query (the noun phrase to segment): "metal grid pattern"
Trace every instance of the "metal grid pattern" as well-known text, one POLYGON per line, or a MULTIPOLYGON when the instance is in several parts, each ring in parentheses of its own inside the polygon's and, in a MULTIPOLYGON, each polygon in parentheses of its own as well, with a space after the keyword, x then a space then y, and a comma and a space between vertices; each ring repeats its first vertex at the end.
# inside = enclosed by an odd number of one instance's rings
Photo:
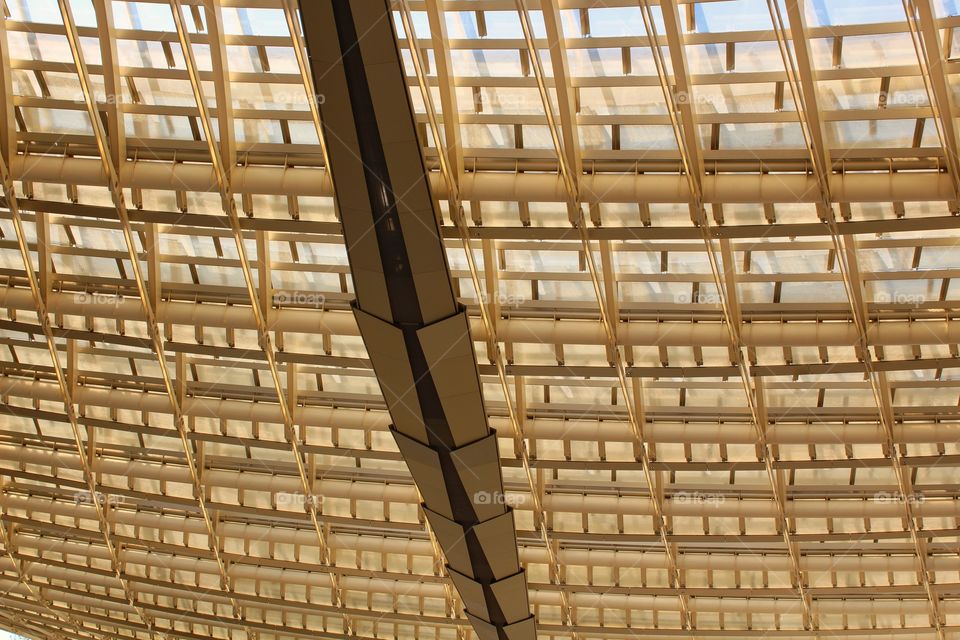
MULTIPOLYGON (((468 308, 490 422, 501 438, 505 500, 513 507, 539 635, 544 638, 723 637, 938 639, 960 637, 958 348, 956 244, 960 195, 955 119, 957 5, 943 0, 786 2, 758 1, 407 0, 395 6, 395 22, 457 294, 468 308)), ((352 313, 353 286, 318 134, 320 125, 294 3, 287 0, 5 0, 0 37, 0 153, 4 206, 0 214, 0 405, 0 546, 0 624, 34 638, 473 638, 419 506, 420 496, 388 430, 390 420, 352 313)))

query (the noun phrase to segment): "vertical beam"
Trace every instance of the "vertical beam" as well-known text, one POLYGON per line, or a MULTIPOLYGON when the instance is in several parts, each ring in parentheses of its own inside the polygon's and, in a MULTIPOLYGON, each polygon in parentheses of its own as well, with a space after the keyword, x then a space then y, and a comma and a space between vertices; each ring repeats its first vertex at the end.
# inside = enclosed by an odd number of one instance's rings
POLYGON ((724 281, 725 290, 728 292, 728 303, 730 307, 731 315, 738 326, 742 326, 742 317, 739 296, 737 293, 737 269, 732 249, 729 239, 724 238, 720 240, 720 249, 723 267, 724 281))
MULTIPOLYGON (((562 149, 571 172, 576 176, 580 176, 582 172, 582 158, 576 114, 575 90, 570 82, 569 66, 559 5, 555 0, 540 0, 541 10, 549 48, 561 130, 562 149)), ((539 51, 535 49, 529 52, 531 56, 539 56, 539 51)))
POLYGON ((273 305, 272 301, 273 297, 271 269, 270 230, 257 230, 256 235, 257 261, 258 299, 264 317, 268 320, 273 305))
POLYGON ((616 271, 613 259, 613 252, 611 248, 609 240, 599 240, 599 249, 601 260, 602 280, 604 287, 604 297, 607 307, 607 314, 610 318, 617 319, 613 322, 615 335, 619 320, 620 315, 619 308, 619 294, 616 275, 616 271))
POLYGON ((935 122, 947 162, 947 168, 954 185, 957 198, 960 199, 960 156, 958 156, 958 142, 954 116, 952 93, 947 82, 947 69, 940 42, 940 35, 930 0, 903 0, 903 4, 925 86, 933 112, 935 122))
MULTIPOLYGON (((459 108, 457 99, 455 81, 445 17, 445 8, 446 0, 424 0, 433 44, 434 58, 442 111, 443 139, 453 179, 458 181, 464 169, 459 117, 459 108)), ((411 38, 412 34, 407 35, 414 43, 416 38, 411 38)), ((441 142, 437 139, 438 151, 441 142)), ((411 45, 411 51, 415 45, 411 45)))
POLYGON ((224 35, 221 5, 221 0, 206 0, 204 4, 209 46, 213 71, 213 80, 217 110, 217 121, 219 132, 218 140, 225 171, 229 172, 231 168, 235 166, 237 161, 235 125, 234 120, 232 95, 229 77, 228 57, 224 35))
POLYGON ((39 277, 40 294, 44 301, 48 301, 50 292, 52 288, 52 257, 50 249, 50 226, 48 214, 40 211, 35 211, 35 230, 39 277))
POLYGON ((145 226, 145 231, 144 235, 146 244, 144 248, 145 252, 147 268, 147 280, 146 282, 151 303, 155 308, 160 304, 162 295, 161 258, 161 252, 159 243, 160 239, 160 232, 157 228, 158 224, 148 222, 145 226))
MULTIPOLYGON (((488 359, 494 358, 497 354, 499 342, 497 335, 497 320, 500 316, 501 310, 501 304, 499 292, 499 274, 497 250, 493 239, 481 239, 483 260, 484 286, 484 292, 477 291, 479 304, 486 307, 486 312, 491 321, 492 331, 487 336, 488 359)), ((472 245, 467 249, 472 252, 472 245)))
MULTIPOLYGON (((687 158, 685 171, 700 184, 704 168, 699 138, 700 134, 696 121, 693 89, 690 81, 680 16, 675 0, 663 0, 660 5, 673 71, 674 108, 679 112, 682 135, 679 142, 685 149, 687 158)), ((698 185, 697 193, 702 202, 702 186, 698 185)), ((656 43, 656 38, 651 36, 651 47, 660 45, 656 43)), ((645 5, 647 0, 641 0, 645 5)))
POLYGON ((12 85, 12 70, 9 44, 6 27, 6 17, 0 12, 0 100, 2 100, 2 110, 0 110, 0 153, 5 159, 8 169, 16 156, 17 142, 14 108, 14 97, 12 85))
POLYGON ((113 0, 94 0, 94 6, 98 28, 99 43, 106 101, 104 106, 107 115, 108 131, 111 159, 115 166, 119 166, 126 161, 126 136, 123 109, 121 78, 117 49, 117 42, 114 26, 113 0))
POLYGON ((787 35, 779 0, 766 0, 794 102, 814 173, 817 178, 824 206, 830 208, 832 200, 830 192, 829 177, 832 170, 832 160, 827 146, 823 118, 819 107, 818 88, 810 52, 805 15, 800 0, 784 0, 789 20, 790 42, 787 35))

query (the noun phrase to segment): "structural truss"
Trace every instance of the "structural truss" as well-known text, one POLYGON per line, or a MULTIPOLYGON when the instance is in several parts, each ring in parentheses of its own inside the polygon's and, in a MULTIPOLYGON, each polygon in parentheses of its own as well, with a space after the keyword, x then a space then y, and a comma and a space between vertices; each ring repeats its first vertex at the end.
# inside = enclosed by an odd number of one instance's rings
POLYGON ((960 139, 960 4, 942 0, 301 0, 220 0, 0 0, 0 626, 37 640, 397 640, 695 638, 950 640, 960 638, 960 291, 960 139))

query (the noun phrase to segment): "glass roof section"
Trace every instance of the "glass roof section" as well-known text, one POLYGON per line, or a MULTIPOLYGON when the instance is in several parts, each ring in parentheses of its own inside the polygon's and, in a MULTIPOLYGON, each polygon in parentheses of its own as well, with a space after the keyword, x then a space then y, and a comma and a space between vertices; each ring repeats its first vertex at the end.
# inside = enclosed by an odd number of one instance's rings
MULTIPOLYGON (((960 4, 952 0, 780 1, 401 0, 411 12, 414 33, 406 34, 395 3, 395 26, 458 297, 469 311, 490 426, 495 429, 540 638, 711 637, 947 639, 960 635, 960 506, 956 478, 960 455, 960 288, 960 181, 956 119, 960 88, 960 4), (552 567, 538 532, 538 501, 561 565, 552 567), (448 157, 462 201, 450 202, 439 154, 448 157), (505 392, 522 413, 523 439, 513 439, 505 392), (536 463, 534 488, 521 471, 519 447, 536 463), (507 388, 497 375, 493 343, 502 350, 507 388), (439 114, 439 137, 430 126, 428 103, 439 114)), ((390 419, 352 313, 353 285, 310 97, 294 48, 301 42, 296 4, 287 0, 2 0, 0 153, 8 180, 0 212, 0 478, 0 626, 32 638, 475 638, 420 509, 418 492, 388 430, 390 419), (219 150, 230 167, 249 265, 242 265, 227 219, 174 17, 181 10, 219 150), (286 432, 245 286, 243 266, 253 271, 298 431, 286 432), (130 254, 131 242, 154 307, 164 366, 156 354, 130 254), (302 494, 290 440, 304 450, 316 491, 302 494), (25 247, 49 321, 40 323, 21 245, 25 247), (91 121, 83 91, 85 73, 100 122, 91 121), (73 403, 67 412, 51 344, 73 403), (111 189, 100 148, 119 178, 111 189), (129 210, 128 224, 116 212, 118 191, 129 210), (306 514, 319 500, 320 528, 306 514)))

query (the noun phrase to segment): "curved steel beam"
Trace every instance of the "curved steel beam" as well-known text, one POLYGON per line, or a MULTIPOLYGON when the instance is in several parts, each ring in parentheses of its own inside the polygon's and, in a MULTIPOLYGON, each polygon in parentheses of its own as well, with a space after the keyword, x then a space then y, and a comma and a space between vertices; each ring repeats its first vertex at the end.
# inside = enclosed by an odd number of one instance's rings
POLYGON ((466 614, 481 640, 535 640, 536 630, 530 611, 525 572, 520 568, 512 510, 505 505, 496 435, 488 425, 466 310, 456 301, 397 46, 389 2, 335 0, 331 2, 301 2, 301 13, 315 90, 324 97, 319 110, 356 294, 355 317, 393 421, 392 430, 424 501, 423 509, 448 561, 447 569, 465 605, 466 614))

